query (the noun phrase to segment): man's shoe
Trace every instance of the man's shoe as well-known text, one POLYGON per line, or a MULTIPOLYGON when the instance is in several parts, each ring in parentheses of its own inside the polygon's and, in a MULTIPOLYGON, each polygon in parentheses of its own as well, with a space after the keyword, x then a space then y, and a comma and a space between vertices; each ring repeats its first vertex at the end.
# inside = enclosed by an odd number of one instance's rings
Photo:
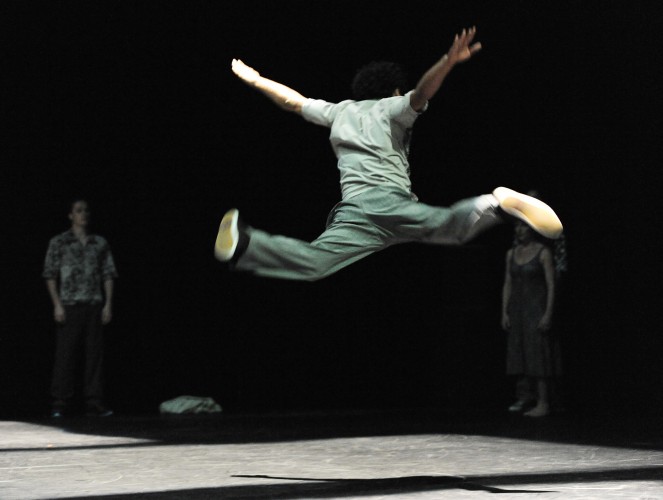
POLYGON ((219 229, 215 243, 214 254, 217 259, 223 262, 236 261, 244 251, 248 245, 248 236, 244 230, 239 217, 239 211, 236 209, 230 209, 223 217, 219 229))
POLYGON ((501 209, 508 214, 524 222, 537 232, 549 239, 556 239, 561 236, 563 229, 562 223, 551 207, 539 200, 532 197, 504 187, 499 187, 492 191, 498 202, 501 209))

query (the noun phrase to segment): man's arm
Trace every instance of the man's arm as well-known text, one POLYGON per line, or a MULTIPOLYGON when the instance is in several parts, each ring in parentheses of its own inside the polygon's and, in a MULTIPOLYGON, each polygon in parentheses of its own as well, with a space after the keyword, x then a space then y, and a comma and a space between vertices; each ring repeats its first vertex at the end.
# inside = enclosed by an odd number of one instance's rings
POLYGON ((468 30, 464 30, 460 35, 456 35, 453 44, 447 53, 439 60, 422 76, 410 97, 410 105, 416 111, 421 111, 429 100, 437 93, 444 80, 451 70, 457 63, 466 61, 482 48, 479 42, 470 45, 476 33, 476 28, 473 27, 468 30))
POLYGON ((238 59, 233 59, 232 64, 232 69, 235 74, 248 85, 257 89, 269 98, 283 110, 300 114, 306 98, 294 90, 284 85, 263 77, 255 70, 238 59))
POLYGON ((46 279, 46 284, 48 292, 53 304, 54 310, 54 320, 58 323, 64 323, 66 319, 65 315, 65 311, 58 293, 57 287, 57 283, 55 279, 46 279))

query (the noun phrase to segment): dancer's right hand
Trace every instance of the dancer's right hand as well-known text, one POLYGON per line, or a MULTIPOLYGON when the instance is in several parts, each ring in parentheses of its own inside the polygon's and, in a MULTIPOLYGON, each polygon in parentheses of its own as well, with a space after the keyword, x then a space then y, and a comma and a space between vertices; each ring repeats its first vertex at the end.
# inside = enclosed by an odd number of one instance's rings
POLYGON ((251 67, 247 65, 242 61, 238 59, 232 59, 232 71, 241 79, 248 84, 253 84, 259 77, 260 79, 260 74, 256 70, 251 67))

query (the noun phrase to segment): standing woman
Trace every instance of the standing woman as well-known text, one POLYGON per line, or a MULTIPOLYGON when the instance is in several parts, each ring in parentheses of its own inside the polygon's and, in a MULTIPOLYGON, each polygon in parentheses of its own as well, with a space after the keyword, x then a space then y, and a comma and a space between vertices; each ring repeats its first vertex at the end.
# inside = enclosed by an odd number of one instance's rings
POLYGON ((502 305, 502 328, 508 332, 506 374, 518 376, 517 393, 517 400, 508 410, 516 413, 534 406, 523 414, 532 417, 543 417, 550 413, 550 396, 552 380, 561 373, 561 362, 558 340, 551 330, 555 298, 555 267, 553 253, 525 223, 517 222, 515 228, 515 244, 507 253, 502 305))

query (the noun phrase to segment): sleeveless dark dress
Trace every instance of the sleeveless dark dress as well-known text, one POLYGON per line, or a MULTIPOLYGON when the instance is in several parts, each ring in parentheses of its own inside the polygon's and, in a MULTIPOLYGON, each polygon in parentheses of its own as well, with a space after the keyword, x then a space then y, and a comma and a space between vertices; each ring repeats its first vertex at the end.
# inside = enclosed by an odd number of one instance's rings
POLYGON ((538 324, 544 313, 546 307, 547 291, 544 268, 539 260, 543 247, 534 258, 522 265, 516 263, 514 250, 511 257, 510 272, 512 285, 510 298, 507 308, 511 325, 507 340, 507 358, 506 369, 508 375, 524 375, 534 377, 549 377, 561 375, 561 360, 558 340, 552 329, 544 333, 537 329, 538 324))

